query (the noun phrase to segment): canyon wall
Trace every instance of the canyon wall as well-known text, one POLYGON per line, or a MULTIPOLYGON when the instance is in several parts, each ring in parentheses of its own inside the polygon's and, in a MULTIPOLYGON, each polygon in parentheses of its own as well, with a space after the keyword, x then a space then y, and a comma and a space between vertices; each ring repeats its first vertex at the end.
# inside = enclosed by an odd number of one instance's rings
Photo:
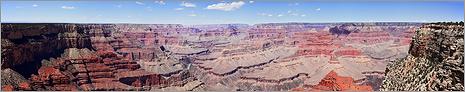
POLYGON ((388 23, 273 23, 249 25, 243 24, 184 25, 176 24, 6 24, 2 23, 2 46, 2 90, 103 90, 135 90, 142 91, 146 90, 161 91, 173 90, 182 91, 233 91, 237 90, 254 91, 270 91, 303 90, 312 91, 321 90, 325 91, 336 90, 379 90, 384 77, 387 61, 398 59, 406 56, 415 31, 421 24, 417 23, 404 23, 390 22, 388 23), (6 80, 3 76, 11 76, 6 78, 12 80, 6 80))
POLYGON ((11 68, 16 71, 23 71, 19 73, 25 76, 29 76, 36 70, 40 67, 40 60, 58 56, 67 48, 91 48, 90 40, 88 35, 83 34, 83 30, 79 29, 76 24, 2 24, 2 69, 11 68))
MULTIPOLYGON (((176 39, 157 42, 152 40, 163 40, 170 37, 169 33, 180 34, 176 32, 168 32, 162 29, 179 30, 186 31, 182 29, 178 29, 181 25, 170 24, 150 25, 103 24, 23 24, 19 23, 7 24, 2 24, 2 54, 2 77, 2 89, 9 90, 87 90, 149 90, 150 87, 142 88, 145 86, 159 87, 184 84, 183 80, 190 77, 182 77, 189 73, 182 72, 170 73, 148 72, 141 67, 136 60, 152 60, 157 59, 165 54, 159 50, 160 44, 177 44, 176 39)), ((178 63, 177 59, 173 59, 178 63)))
POLYGON ((464 22, 456 23, 446 22, 448 23, 433 23, 424 25, 416 31, 416 35, 413 37, 414 39, 411 44, 408 56, 404 58, 392 61, 388 65, 386 71, 386 79, 383 81, 382 90, 389 91, 464 91, 464 58, 463 60, 464 52, 464 22))

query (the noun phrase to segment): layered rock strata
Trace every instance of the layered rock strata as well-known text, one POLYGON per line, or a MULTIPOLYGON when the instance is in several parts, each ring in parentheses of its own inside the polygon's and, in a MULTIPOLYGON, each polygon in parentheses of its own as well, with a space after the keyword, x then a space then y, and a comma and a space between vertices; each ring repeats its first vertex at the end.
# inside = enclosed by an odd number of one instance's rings
POLYGON ((464 53, 464 42, 463 38, 464 34, 463 30, 464 26, 463 22, 457 23, 452 23, 434 23, 423 25, 421 29, 417 30, 412 42, 411 45, 408 56, 404 58, 392 61, 388 65, 386 71, 386 79, 383 81, 382 90, 387 91, 464 91, 464 67, 464 61, 463 57, 464 53))
POLYGON ((8 49, 2 49, 2 70, 10 69, 19 73, 10 72, 5 74, 16 80, 3 82, 3 74, 2 81, 2 89, 9 90, 146 90, 167 91, 171 90, 188 91, 232 91, 237 90, 256 91, 305 90, 378 90, 384 77, 383 73, 387 61, 405 56, 409 47, 413 31, 419 23, 269 23, 249 26, 240 24, 200 25, 188 26, 176 24, 27 24, 8 24, 2 27, 2 46, 8 49), (33 65, 32 69, 21 70, 22 65, 33 65), (44 42, 52 45, 47 48, 44 42), (37 51, 33 48, 45 48, 37 51))
POLYGON ((46 58, 59 56, 66 48, 91 48, 90 40, 87 35, 74 24, 2 24, 2 65, 2 69, 10 68, 16 71, 21 71, 23 72, 18 72, 27 78, 39 69, 40 61, 46 58))

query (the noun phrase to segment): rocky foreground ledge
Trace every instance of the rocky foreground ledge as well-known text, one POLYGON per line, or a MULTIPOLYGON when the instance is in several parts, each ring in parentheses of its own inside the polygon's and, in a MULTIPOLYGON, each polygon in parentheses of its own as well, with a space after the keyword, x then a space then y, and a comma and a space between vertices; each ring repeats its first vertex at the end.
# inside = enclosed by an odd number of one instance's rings
POLYGON ((458 23, 434 23, 423 25, 421 29, 417 30, 411 45, 408 56, 402 59, 393 61, 388 64, 386 71, 386 78, 383 82, 382 91, 464 91, 464 58, 463 60, 464 52, 464 22, 458 23))

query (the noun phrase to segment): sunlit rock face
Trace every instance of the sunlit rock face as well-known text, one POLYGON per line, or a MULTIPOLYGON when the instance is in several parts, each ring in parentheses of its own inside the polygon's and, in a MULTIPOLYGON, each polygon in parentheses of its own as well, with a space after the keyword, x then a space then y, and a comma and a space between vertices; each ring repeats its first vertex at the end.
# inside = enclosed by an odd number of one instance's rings
POLYGON ((326 90, 380 90, 388 61, 406 57, 415 31, 422 24, 414 23, 269 23, 251 25, 243 24, 182 25, 178 24, 8 24, 2 25, 2 77, 2 89, 7 90, 127 90, 180 91, 234 91, 238 90, 253 91, 326 90), (12 81, 4 81, 3 72, 8 76, 12 81))

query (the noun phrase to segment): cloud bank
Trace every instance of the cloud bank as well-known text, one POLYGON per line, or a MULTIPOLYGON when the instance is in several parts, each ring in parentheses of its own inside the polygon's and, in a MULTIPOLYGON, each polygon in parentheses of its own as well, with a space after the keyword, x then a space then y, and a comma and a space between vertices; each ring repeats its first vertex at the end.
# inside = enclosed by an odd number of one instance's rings
POLYGON ((224 3, 220 3, 209 5, 205 8, 207 9, 214 10, 231 11, 241 8, 245 3, 242 1, 236 1, 238 2, 224 3))

